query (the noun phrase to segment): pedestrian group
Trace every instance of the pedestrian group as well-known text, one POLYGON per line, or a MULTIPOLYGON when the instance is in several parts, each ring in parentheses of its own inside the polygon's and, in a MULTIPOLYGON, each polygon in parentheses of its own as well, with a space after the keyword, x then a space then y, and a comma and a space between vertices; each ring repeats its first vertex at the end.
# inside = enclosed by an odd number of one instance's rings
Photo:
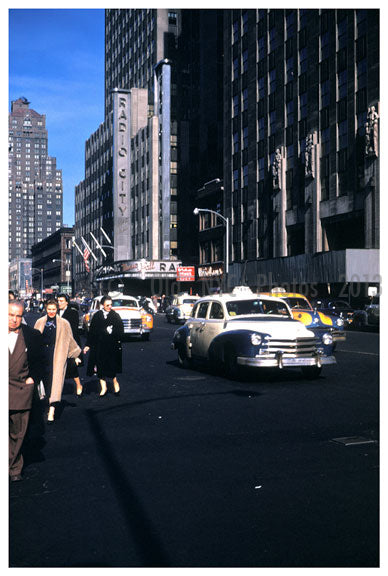
POLYGON ((46 418, 47 424, 54 424, 56 409, 61 402, 65 379, 74 379, 76 396, 82 396, 83 390, 77 367, 83 364, 82 355, 89 353, 87 368, 87 376, 97 375, 101 387, 99 397, 104 397, 107 393, 107 379, 113 379, 114 394, 119 396, 120 386, 116 375, 122 372, 122 353, 121 342, 124 332, 123 323, 119 314, 112 309, 112 299, 108 296, 103 297, 101 301, 102 308, 93 315, 85 346, 82 351, 78 325, 78 312, 70 306, 68 294, 59 294, 57 299, 48 300, 45 305, 46 314, 38 319, 33 329, 27 325, 23 317, 24 303, 15 299, 15 295, 9 291, 8 332, 9 364, 9 477, 12 482, 22 480, 23 459, 22 446, 27 432, 31 411, 37 404, 32 401, 37 397, 42 398, 49 403, 46 418))

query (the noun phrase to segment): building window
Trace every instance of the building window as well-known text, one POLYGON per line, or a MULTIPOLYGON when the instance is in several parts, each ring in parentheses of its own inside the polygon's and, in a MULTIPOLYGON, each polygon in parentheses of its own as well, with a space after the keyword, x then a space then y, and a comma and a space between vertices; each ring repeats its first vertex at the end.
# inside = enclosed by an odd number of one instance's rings
POLYGON ((330 176, 329 167, 329 155, 328 155, 321 158, 321 199, 326 201, 329 197, 329 174, 330 176))
POLYGON ((276 89, 276 70, 274 69, 270 71, 269 78, 269 94, 272 94, 276 89))
POLYGON ((338 74, 338 100, 341 100, 347 97, 347 70, 344 70, 338 74))
POLYGON ((242 96, 242 110, 245 111, 248 109, 248 90, 246 87, 243 91, 242 96))
POLYGON ((243 149, 247 149, 248 147, 248 128, 247 126, 243 128, 242 147, 243 149))
POLYGON ((248 13, 249 12, 245 11, 242 16, 242 34, 246 34, 248 31, 248 13))
POLYGON ((238 57, 233 60, 233 80, 234 80, 238 79, 239 75, 239 59, 238 57))
POLYGON ((341 150, 348 147, 348 127, 346 119, 345 121, 339 123, 338 126, 338 146, 339 150, 341 150))
POLYGON ((245 73, 248 71, 248 50, 244 50, 242 54, 242 72, 245 73))
POLYGON ((239 152, 239 134, 237 131, 233 133, 233 154, 235 154, 239 152))
POLYGON ((321 84, 321 109, 324 108, 328 107, 330 104, 330 85, 329 81, 326 81, 321 84))
POLYGON ((301 49, 299 55, 299 73, 300 75, 306 72, 307 72, 307 47, 305 47, 301 49))
POLYGON ((259 61, 264 59, 266 57, 267 53, 266 37, 265 36, 261 36, 258 40, 258 55, 259 61))
POLYGON ((177 14, 178 13, 170 11, 172 12, 168 12, 168 23, 171 25, 176 25, 177 23, 177 14))
POLYGON ((306 118, 307 116, 307 93, 302 93, 304 94, 300 94, 299 101, 300 119, 306 118))
POLYGON ((286 83, 292 82, 294 77, 294 60, 293 55, 286 60, 286 83))
POLYGON ((232 104, 233 112, 233 116, 234 118, 239 115, 239 103, 240 97, 238 93, 237 95, 233 96, 233 106, 232 104))
POLYGON ((238 41, 239 37, 239 21, 237 20, 236 19, 233 23, 233 43, 235 43, 238 41))
POLYGON ((329 50, 330 46, 329 37, 329 33, 327 32, 321 36, 321 61, 329 57, 329 50))

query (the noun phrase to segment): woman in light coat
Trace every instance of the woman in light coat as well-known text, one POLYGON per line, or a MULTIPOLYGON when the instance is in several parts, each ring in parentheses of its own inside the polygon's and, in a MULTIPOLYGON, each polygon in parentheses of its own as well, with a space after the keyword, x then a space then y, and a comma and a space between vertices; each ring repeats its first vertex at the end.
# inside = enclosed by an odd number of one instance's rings
POLYGON ((35 324, 35 328, 41 332, 44 346, 45 358, 45 375, 43 381, 47 396, 49 399, 49 404, 48 423, 53 423, 55 415, 55 408, 61 401, 63 386, 66 372, 67 358, 75 358, 77 362, 81 349, 73 337, 71 327, 68 321, 58 316, 57 315, 58 306, 56 300, 49 300, 46 305, 46 315, 38 319, 35 324))

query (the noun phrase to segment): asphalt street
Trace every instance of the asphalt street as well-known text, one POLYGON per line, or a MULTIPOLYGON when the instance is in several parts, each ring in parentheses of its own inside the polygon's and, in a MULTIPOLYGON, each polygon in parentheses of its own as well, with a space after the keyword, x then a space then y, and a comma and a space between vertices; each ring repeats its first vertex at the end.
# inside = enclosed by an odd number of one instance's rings
POLYGON ((72 381, 65 382, 62 411, 54 426, 41 425, 35 415, 25 449, 24 481, 9 486, 9 566, 14 567, 373 567, 379 566, 379 333, 347 332, 347 341, 338 345, 336 365, 325 367, 318 381, 305 381, 299 371, 245 373, 236 381, 198 366, 194 369, 181 369, 170 344, 175 327, 167 323, 164 316, 158 314, 154 331, 149 342, 133 340, 123 343, 124 367, 119 398, 113 395, 113 387, 105 398, 98 398, 98 380, 85 378, 85 395, 77 400, 72 381))

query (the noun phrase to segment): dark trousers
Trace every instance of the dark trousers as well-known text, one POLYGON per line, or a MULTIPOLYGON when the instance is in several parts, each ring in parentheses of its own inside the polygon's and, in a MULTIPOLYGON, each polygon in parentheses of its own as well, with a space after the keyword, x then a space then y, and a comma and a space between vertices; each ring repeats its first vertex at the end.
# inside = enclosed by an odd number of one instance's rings
POLYGON ((30 414, 30 410, 15 411, 11 410, 9 412, 9 475, 12 476, 21 474, 23 466, 23 458, 21 450, 28 424, 30 414))

